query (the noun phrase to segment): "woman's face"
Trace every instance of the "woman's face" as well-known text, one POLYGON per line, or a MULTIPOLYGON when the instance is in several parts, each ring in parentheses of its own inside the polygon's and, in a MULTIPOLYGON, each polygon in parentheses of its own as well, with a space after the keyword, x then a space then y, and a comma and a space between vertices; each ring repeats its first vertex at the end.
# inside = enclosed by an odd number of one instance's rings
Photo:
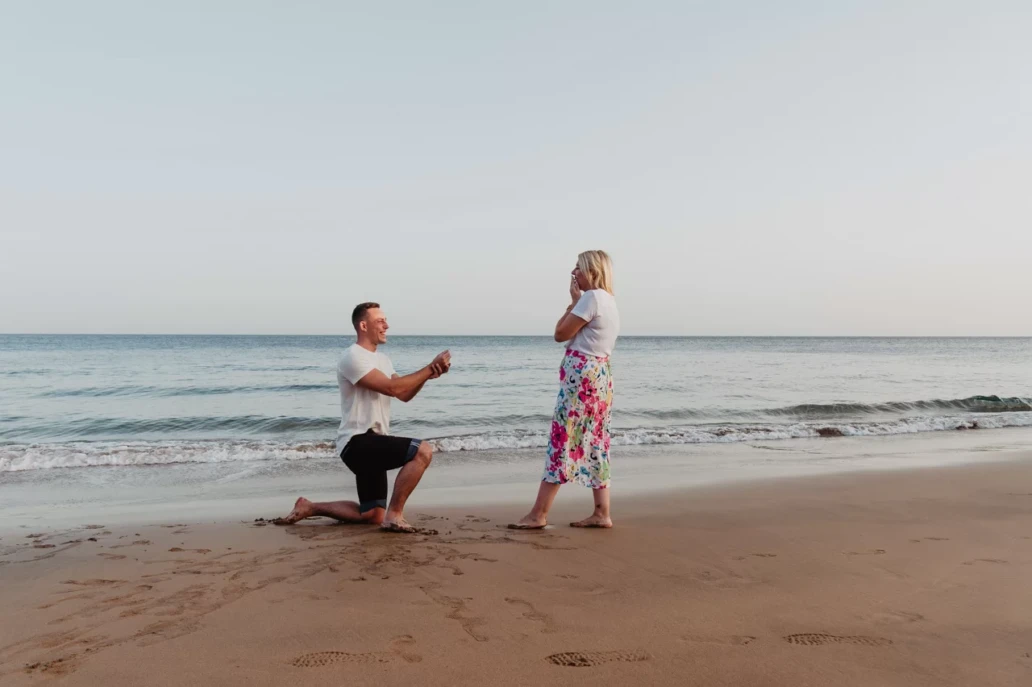
POLYGON ((590 290, 590 283, 588 280, 587 275, 582 272, 577 265, 573 270, 572 275, 576 278, 578 286, 582 291, 590 290))

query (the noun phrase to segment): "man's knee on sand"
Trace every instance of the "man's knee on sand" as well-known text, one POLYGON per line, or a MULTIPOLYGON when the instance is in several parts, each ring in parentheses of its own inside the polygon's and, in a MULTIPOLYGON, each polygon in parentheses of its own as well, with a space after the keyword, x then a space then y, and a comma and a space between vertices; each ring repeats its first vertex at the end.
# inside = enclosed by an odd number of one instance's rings
POLYGON ((367 523, 377 525, 382 524, 386 511, 383 507, 376 507, 361 514, 362 517, 367 523))

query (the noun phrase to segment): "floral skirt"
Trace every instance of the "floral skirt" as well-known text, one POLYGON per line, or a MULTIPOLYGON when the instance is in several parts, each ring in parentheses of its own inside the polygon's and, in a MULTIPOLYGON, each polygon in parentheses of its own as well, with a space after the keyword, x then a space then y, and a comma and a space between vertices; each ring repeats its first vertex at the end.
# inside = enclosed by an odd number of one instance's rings
POLYGON ((591 356, 577 351, 567 350, 560 371, 560 388, 551 426, 550 438, 543 481, 556 484, 575 482, 594 489, 608 488, 610 479, 610 427, 613 387, 609 359, 591 356))

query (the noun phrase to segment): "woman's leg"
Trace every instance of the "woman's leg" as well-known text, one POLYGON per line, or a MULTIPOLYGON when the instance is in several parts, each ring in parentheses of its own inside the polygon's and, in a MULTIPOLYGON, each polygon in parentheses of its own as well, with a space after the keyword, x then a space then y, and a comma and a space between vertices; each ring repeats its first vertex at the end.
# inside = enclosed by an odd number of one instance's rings
POLYGON ((514 524, 516 528, 539 528, 544 527, 547 523, 547 517, 552 505, 561 485, 559 484, 541 481, 535 503, 529 514, 514 524))
POLYGON ((594 384, 599 400, 596 406, 591 428, 593 442, 589 441, 584 450, 589 456, 588 466, 591 476, 589 484, 593 491, 594 510, 591 516, 580 521, 569 523, 574 527, 612 528, 610 512, 610 467, 609 460, 611 413, 613 394, 613 383, 608 359, 601 361, 596 372, 589 377, 594 384))
POLYGON ((573 527, 587 527, 608 528, 612 528, 612 521, 610 515, 610 492, 609 488, 603 488, 599 489, 593 489, 594 509, 592 515, 580 521, 569 523, 573 527))

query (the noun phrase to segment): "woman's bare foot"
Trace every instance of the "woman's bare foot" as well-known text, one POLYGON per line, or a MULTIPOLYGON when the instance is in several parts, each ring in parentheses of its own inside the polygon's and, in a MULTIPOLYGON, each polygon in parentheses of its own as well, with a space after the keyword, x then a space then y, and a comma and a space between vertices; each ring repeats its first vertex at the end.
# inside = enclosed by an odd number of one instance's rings
POLYGON ((508 529, 543 529, 547 524, 547 517, 535 516, 532 514, 528 514, 528 515, 516 522, 508 525, 508 529))
POLYGON ((290 525, 306 518, 311 517, 314 513, 313 503, 304 497, 299 497, 295 503, 293 510, 285 517, 272 520, 275 525, 290 525))
POLYGON ((570 523, 570 527, 589 528, 612 528, 613 524, 611 518, 607 516, 602 516, 594 513, 593 515, 580 521, 570 523))

